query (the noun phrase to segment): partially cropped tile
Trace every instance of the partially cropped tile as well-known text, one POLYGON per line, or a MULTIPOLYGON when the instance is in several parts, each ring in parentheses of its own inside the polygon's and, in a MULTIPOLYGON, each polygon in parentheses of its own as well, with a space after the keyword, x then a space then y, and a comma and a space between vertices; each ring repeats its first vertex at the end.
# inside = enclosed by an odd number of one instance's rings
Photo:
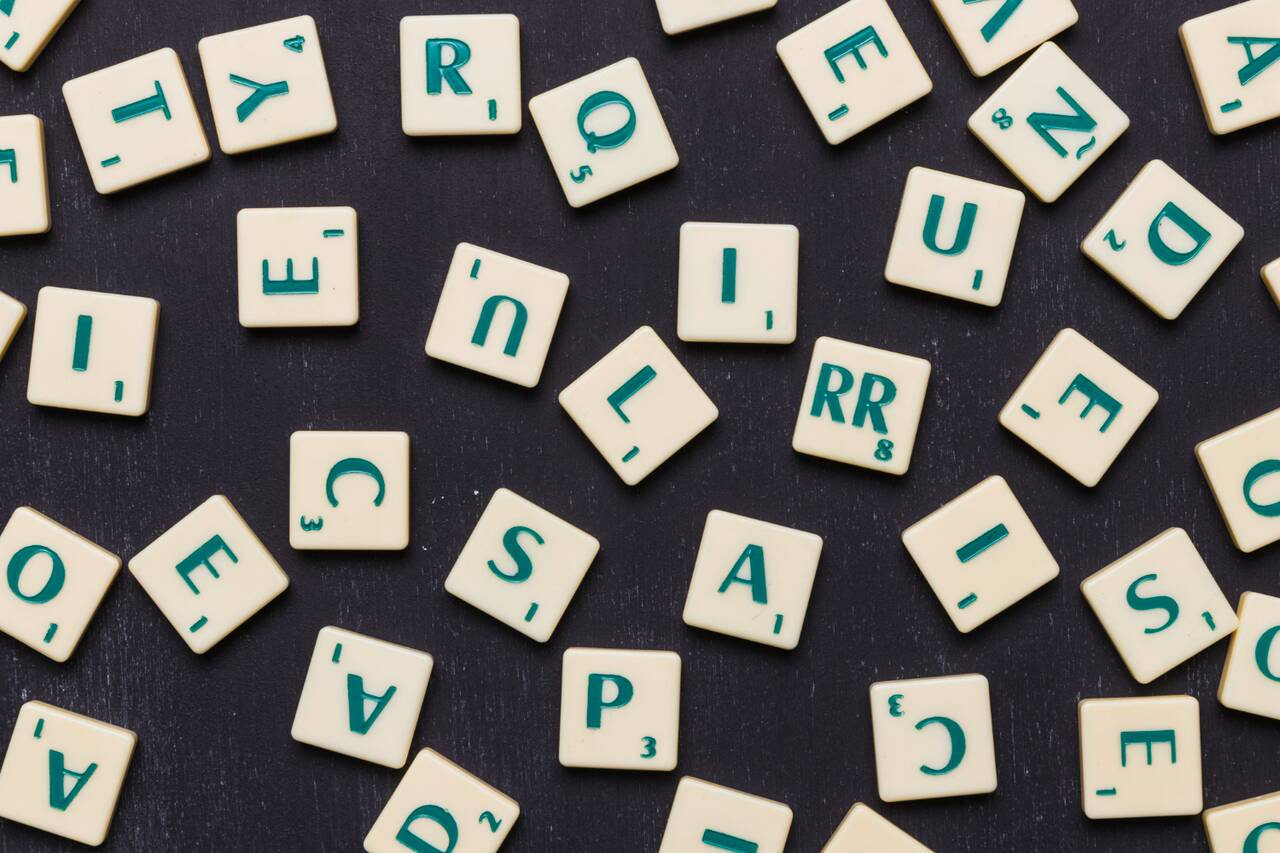
POLYGON ((1280 117, 1280 32, 1275 25, 1280 18, 1280 0, 1250 0, 1185 21, 1178 30, 1209 128, 1215 134, 1224 134, 1280 117))
POLYGON ((78 4, 80 0, 7 0, 0 4, 0 49, 0 62, 14 71, 22 72, 28 70, 32 64, 78 4))
POLYGON ((854 804, 829 841, 822 849, 822 853, 932 853, 932 851, 866 805, 860 802, 854 804))
POLYGON ((660 771, 671 771, 677 764, 679 732, 681 665, 680 655, 669 651, 569 648, 563 656, 559 751, 559 761, 563 766, 660 771))
POLYGON ((408 433, 395 431, 340 431, 306 430, 293 433, 290 439, 290 545, 299 550, 402 550, 409 545, 410 443, 408 433))
POLYGON ((685 222, 680 229, 677 335, 683 341, 787 344, 795 341, 798 282, 799 231, 795 226, 739 223, 685 222))
POLYGON ((1280 791, 1208 809, 1202 814, 1211 853, 1264 853, 1280 836, 1280 791))
POLYGON ((674 35, 734 18, 773 8, 778 0, 655 0, 663 31, 669 35, 674 35))
POLYGON ((17 299, 0 292, 0 359, 2 359, 15 338, 27 312, 26 306, 17 299))
POLYGON ((1237 615, 1238 625, 1231 638, 1217 694, 1220 703, 1231 709, 1280 720, 1280 645, 1276 641, 1280 633, 1280 598, 1256 592, 1245 592, 1240 596, 1237 615))
POLYGON ((400 63, 401 117, 403 133, 412 136, 517 134, 522 127, 520 32, 517 16, 509 14, 408 15, 400 21, 400 63))
POLYGON ((1263 281, 1275 302, 1280 306, 1280 258, 1268 264, 1262 268, 1261 275, 1263 281))
POLYGON ((1197 444, 1195 452, 1236 547, 1243 552, 1253 552, 1280 539, 1280 449, 1280 408, 1197 444))
POLYGON ((933 5, 956 45, 970 71, 976 76, 986 76, 1075 24, 1078 20, 1078 14, 1071 0, 1002 0, 998 3, 984 3, 979 0, 933 0, 933 5))
POLYGON ((793 816, 792 809, 786 804, 709 782, 686 775, 679 782, 658 853, 702 853, 706 851, 728 851, 732 853, 783 853, 793 816))
POLYGON ((319 327, 355 325, 359 317, 359 290, 357 212, 351 207, 302 207, 294 208, 247 208, 237 214, 238 310, 240 324, 245 327, 319 327))
POLYGON ((43 122, 34 115, 0 116, 0 236, 26 235, 47 232, 51 226, 51 219, 45 151, 43 122))

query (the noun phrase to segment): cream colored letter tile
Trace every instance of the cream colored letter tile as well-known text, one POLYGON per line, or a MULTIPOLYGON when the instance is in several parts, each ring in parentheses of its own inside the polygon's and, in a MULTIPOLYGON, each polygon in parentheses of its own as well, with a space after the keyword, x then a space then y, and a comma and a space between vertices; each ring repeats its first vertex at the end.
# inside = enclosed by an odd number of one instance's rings
POLYGON ((772 8, 777 4, 777 0, 655 0, 663 31, 669 35, 674 35, 741 16, 772 8))
POLYGON ((994 792, 997 782, 988 680, 980 673, 874 683, 869 690, 879 795, 886 802, 982 794, 994 792))
POLYGON ((38 296, 27 390, 28 402, 37 405, 139 417, 148 410, 159 303, 151 298, 50 287, 41 288, 38 296))
POLYGON ((349 207, 243 209, 237 215, 237 242, 240 325, 248 327, 352 326, 359 319, 357 213, 349 207))
POLYGON ((822 336, 816 341, 792 443, 797 452, 899 475, 908 469, 932 366, 926 360, 822 336))
POLYGON ((225 496, 215 495, 199 506, 129 561, 129 570, 194 653, 201 654, 223 639, 285 590, 290 582, 282 569, 225 496))
POLYGON ((1280 409, 1271 412, 1197 444, 1194 451, 1237 548, 1247 554, 1280 539, 1280 475, 1280 422, 1280 409))
POLYGON ((777 52, 827 141, 833 145, 843 142, 929 93, 933 83, 885 0, 851 0, 777 42, 777 52))
POLYGON ((822 849, 822 853, 933 853, 930 849, 921 844, 889 821, 864 804, 859 802, 854 804, 829 841, 822 849))
POLYGON ((4 356, 15 337, 26 315, 26 306, 16 299, 0 292, 0 360, 4 356))
POLYGON ((364 850, 368 853, 404 853, 409 850, 448 850, 454 853, 497 853, 521 812, 517 802, 431 749, 423 749, 417 755, 364 840, 364 850))
POLYGON ((714 509, 708 514, 683 613, 685 624, 784 649, 794 649, 799 641, 823 544, 819 535, 714 509))
POLYGON ((0 236, 12 236, 47 232, 51 225, 45 153, 43 122, 33 115, 0 116, 0 236))
POLYGON ((464 242, 456 248, 426 341, 426 351, 429 356, 526 387, 538 385, 569 285, 567 275, 464 242))
POLYGON ((991 476, 904 531, 902 541, 959 631, 969 632, 1058 576, 1060 568, 1003 477, 991 476))
POLYGON ((410 443, 408 433, 388 431, 299 431, 292 434, 290 444, 290 545, 297 550, 403 550, 409 543, 410 443))
POLYGON ((515 15, 503 14, 409 16, 400 20, 401 113, 403 133, 413 136, 515 134, 522 128, 522 117, 519 21, 515 15))
POLYGON ((95 187, 102 194, 109 194, 209 160, 210 150, 176 52, 168 47, 66 82, 63 86, 63 94, 95 187))
POLYGON ((7 583, 0 589, 0 630, 55 661, 65 662, 72 653, 118 572, 121 562, 118 557, 29 507, 18 507, 0 534, 0 565, 6 568, 7 583))
POLYGON ((1004 291, 1025 201, 1023 192, 922 167, 915 167, 909 172, 884 274, 889 282, 988 306, 999 305, 1004 291))
POLYGON ((1094 819, 1196 815, 1203 809, 1202 796, 1199 708, 1197 700, 1189 695, 1123 698, 1087 699, 1079 703, 1082 805, 1085 816, 1094 819))
POLYGON ((407 760, 433 664, 432 656, 419 650, 379 640, 332 626, 320 629, 291 731, 294 740, 388 767, 402 768, 407 760))
POLYGON ((1083 252, 1163 319, 1176 319, 1244 236, 1243 228, 1161 160, 1148 163, 1080 245, 1083 252))
POLYGON ((89 845, 101 845, 106 838, 137 738, 134 732, 37 701, 28 701, 21 706, 0 773, 0 816, 89 845))
POLYGON ((7 4, 6 17, 0 21, 0 61, 14 71, 21 72, 27 70, 78 4, 79 0, 41 0, 37 2, 20 1, 7 4))
POLYGON ((1280 791, 1209 809, 1202 813, 1211 853, 1267 853, 1280 835, 1280 791))
POLYGON ((337 121, 315 21, 311 16, 305 15, 203 38, 198 45, 220 147, 225 154, 235 154, 334 132, 337 121))
POLYGON ((789 344, 796 338, 799 231, 791 225, 685 222, 680 231, 679 289, 677 331, 679 339, 694 342, 721 342, 789 344))
POLYGON ((1145 685, 1231 633, 1237 628, 1236 616, 1186 532, 1180 528, 1171 528, 1083 581, 1080 589, 1137 682, 1145 685))
POLYGON ((599 550, 599 540, 508 489, 497 489, 444 583, 446 591, 540 643, 549 640, 599 550))
POLYGON ((675 168, 679 158, 638 59, 628 58, 531 98, 529 109, 568 202, 575 209, 675 168))
POLYGON ((1187 21, 1178 30, 1196 85, 1207 122, 1212 133, 1225 134, 1280 116, 1280 19, 1280 0, 1250 0, 1187 21))
POLYGON ((685 775, 679 782, 658 853, 707 853, 714 850, 736 853, 783 853, 793 816, 792 809, 785 804, 685 775))
POLYGON ((1129 127, 1129 119, 1054 42, 1046 42, 1026 60, 967 121, 970 129, 1043 203, 1055 202, 1129 127))
POLYGON ((652 328, 644 325, 568 386, 559 395, 560 404, 625 483, 634 486, 717 419, 719 411, 652 328))
POLYGON ((1262 279, 1272 297, 1280 307, 1280 258, 1263 267, 1261 273, 1262 279))
POLYGON ((1064 329, 1056 336, 998 415, 1001 424, 1080 482, 1089 487, 1096 486, 1158 401, 1158 392, 1073 329, 1064 329))
POLYGON ((979 3, 974 0, 933 0, 933 5, 961 53, 966 64, 975 76, 986 76, 1075 24, 1079 14, 1070 0, 1001 0, 997 3, 979 3))
POLYGON ((663 771, 673 770, 677 763, 679 728, 681 658, 675 652, 580 648, 568 648, 563 656, 559 759, 562 766, 663 771))
POLYGON ((1253 592, 1244 592, 1239 601, 1238 626, 1231 639, 1217 695, 1220 702, 1228 708, 1280 720, 1280 646, 1275 642, 1280 630, 1280 598, 1253 592))

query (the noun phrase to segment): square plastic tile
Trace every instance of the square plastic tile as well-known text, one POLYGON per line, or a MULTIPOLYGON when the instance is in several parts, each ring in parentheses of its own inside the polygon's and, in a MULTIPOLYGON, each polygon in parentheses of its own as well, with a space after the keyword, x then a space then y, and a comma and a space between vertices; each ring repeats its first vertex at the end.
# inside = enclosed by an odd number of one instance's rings
POLYGON ((137 739, 135 732, 36 701, 28 701, 21 706, 0 773, 0 817, 96 847, 106 839, 137 739))
POLYGON ((1262 268, 1261 275, 1263 281, 1272 297, 1280 307, 1280 259, 1278 259, 1262 268))
POLYGON ((559 760, 562 766, 661 771, 670 771, 676 766, 678 754, 681 660, 675 652, 582 648, 570 648, 564 651, 559 744, 559 760))
POLYGON ((407 433, 390 431, 299 431, 292 434, 290 444, 290 545, 299 550, 403 550, 409 543, 410 440, 407 433))
POLYGON ((1254 592, 1245 592, 1239 600, 1237 629, 1232 635, 1217 695, 1220 703, 1231 709, 1280 720, 1280 646, 1275 642, 1280 630, 1280 598, 1254 592))
POLYGON ((359 318, 357 211, 349 207, 241 209, 237 216, 237 237, 239 320, 244 327, 352 326, 359 318))
POLYGON ((679 782, 658 853, 697 853, 714 850, 736 853, 783 853, 793 816, 792 809, 785 804, 685 775, 679 782))
POLYGON ((999 423, 1087 487, 1096 486, 1151 411, 1159 398, 1157 391, 1073 329, 1064 329, 1055 337, 999 414, 999 423))
POLYGON ((1156 159, 1147 164, 1081 244, 1082 252, 1164 319, 1176 319, 1245 235, 1242 227, 1166 164, 1156 159))
POLYGON ((1075 24, 1079 14, 1070 0, 1003 0, 998 4, 981 3, 976 0, 933 0, 933 5, 974 76, 986 76, 1075 24))
POLYGON ((517 802, 431 749, 423 749, 417 755, 364 840, 364 850, 368 853, 404 853, 411 850, 426 853, 447 849, 459 853, 497 853, 521 812, 517 802))
POLYGON ((95 187, 99 193, 108 194, 208 161, 211 153, 176 51, 168 47, 65 82, 62 92, 95 187))
POLYGON ((928 94, 933 89, 931 80, 885 0, 850 0, 779 41, 776 51, 829 144, 839 144, 928 94))
POLYGON ((1280 452, 1280 408, 1197 444, 1194 450, 1237 549, 1248 553, 1280 540, 1280 475, 1280 452))
POLYGON ((932 366, 926 360, 822 336, 816 341, 793 438, 793 448, 801 453, 898 475, 908 470, 932 366))
POLYGON ((201 654, 211 648, 288 588, 288 577, 226 497, 216 494, 195 509, 129 561, 129 570, 194 653, 201 654))
POLYGON ((1044 203, 1055 202, 1129 127, 1129 119, 1057 45, 1049 41, 1035 51, 968 120, 969 129, 1044 203))
POLYGON ((405 766, 433 665, 433 656, 419 650, 387 642, 329 625, 319 631, 290 735, 297 741, 396 769, 405 766))
POLYGON ((50 205, 48 192, 43 123, 35 115, 0 116, 0 236, 26 235, 47 232, 51 225, 50 205))
POLYGON ((714 509, 708 515, 696 559, 682 618, 687 625, 785 649, 793 649, 798 645, 823 544, 822 538, 815 534, 714 509))
POLYGON ((220 147, 225 154, 235 154, 331 133, 338 125, 315 21, 311 16, 305 15, 203 38, 198 45, 220 147))
POLYGON ((506 14, 408 16, 400 20, 401 119, 404 133, 411 136, 515 134, 522 128, 520 27, 516 15, 506 14))
POLYGON ((446 591, 538 642, 548 642, 600 548, 599 540, 508 489, 497 489, 445 581, 446 591))
POLYGON ((1209 809, 1202 814, 1211 853, 1262 853, 1265 849, 1262 845, 1275 839, 1280 832, 1280 791, 1209 809))
POLYGON ((4 356, 15 337, 26 315, 26 306, 16 299, 0 292, 0 360, 4 356))
POLYGON ((698 28, 771 8, 778 4, 776 0, 714 0, 656 0, 657 9, 664 32, 671 36, 698 28))
POLYGON ((901 539, 956 627, 963 633, 969 632, 1058 576, 1060 568, 1003 477, 991 476, 905 530, 901 539))
POLYGON ((79 0, 43 0, 39 2, 9 2, 4 5, 5 20, 0 21, 0 61, 14 71, 21 72, 27 70, 78 4, 79 0))
POLYGON ((1186 532, 1173 527, 1083 581, 1080 589, 1137 682, 1147 684, 1232 633, 1237 627, 1237 617, 1186 532))
POLYGON ((717 419, 719 411, 652 328, 644 325, 559 393, 560 404, 625 483, 634 486, 717 419))
POLYGON ((680 160, 638 59, 628 58, 531 98, 529 109, 569 205, 578 208, 675 168, 680 160))
POLYGON ((569 285, 569 278, 562 273, 463 242, 456 248, 426 341, 426 352, 429 356, 530 388, 538 385, 569 285))
POLYGON ((899 828, 861 802, 854 804, 829 841, 822 849, 822 853, 933 853, 930 849, 921 844, 899 828))
POLYGON ((886 802, 992 793, 997 783, 988 680, 979 673, 953 676, 881 682, 870 685, 870 699, 879 796, 886 802))
POLYGON ((150 298, 44 286, 38 295, 26 399, 35 405, 141 417, 149 407, 152 368, 160 303, 150 298))
POLYGON ((922 167, 915 167, 909 172, 885 269, 885 278, 893 283, 988 306, 998 305, 1002 299, 1025 202, 1023 192, 922 167))
POLYGON ((677 335, 683 341, 788 344, 796 339, 799 232, 793 225, 685 222, 680 229, 679 289, 677 335))
POLYGON ((1085 815, 1092 819, 1151 817, 1198 814, 1202 809, 1201 751, 1198 701, 1189 695, 1126 698, 1086 699, 1079 703, 1082 805, 1085 815))
POLYGON ((1280 32, 1275 27, 1280 15, 1280 0, 1250 0, 1187 21, 1178 30, 1210 130, 1215 134, 1225 134, 1280 116, 1280 32))

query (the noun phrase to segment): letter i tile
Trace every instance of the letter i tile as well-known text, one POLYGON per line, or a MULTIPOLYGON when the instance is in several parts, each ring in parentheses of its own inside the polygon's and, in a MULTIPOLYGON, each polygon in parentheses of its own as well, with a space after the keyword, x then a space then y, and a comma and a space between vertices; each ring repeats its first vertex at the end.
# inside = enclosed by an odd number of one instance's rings
POLYGON ((26 306, 18 300, 0 292, 0 360, 4 357, 16 335, 27 313, 26 306))
POLYGON ((1197 444, 1194 450, 1237 549, 1248 553, 1280 540, 1280 449, 1280 408, 1197 444))
POLYGON ((1240 598, 1238 608, 1239 624, 1231 639, 1217 694, 1220 704, 1235 710, 1280 720, 1280 643, 1276 642, 1280 632, 1280 598, 1255 592, 1244 592, 1240 598))
POLYGON ((1211 853, 1265 853, 1280 835, 1280 791, 1204 810, 1203 819, 1211 853))
POLYGON ((728 342, 762 344, 791 344, 796 338, 799 230, 793 225, 687 222, 680 228, 677 333, 681 340, 695 342, 728 342))
POLYGON ((929 849, 863 803, 855 803, 828 842, 822 849, 821 853, 933 853, 929 849))
POLYGON ((1280 0, 1250 0, 1186 21, 1178 30, 1210 130, 1215 134, 1225 134, 1280 116, 1280 32, 1276 22, 1280 20, 1280 0))
POLYGON ((690 776, 684 776, 679 783, 658 853, 767 853, 783 853, 793 817, 792 809, 783 803, 709 782, 690 776))

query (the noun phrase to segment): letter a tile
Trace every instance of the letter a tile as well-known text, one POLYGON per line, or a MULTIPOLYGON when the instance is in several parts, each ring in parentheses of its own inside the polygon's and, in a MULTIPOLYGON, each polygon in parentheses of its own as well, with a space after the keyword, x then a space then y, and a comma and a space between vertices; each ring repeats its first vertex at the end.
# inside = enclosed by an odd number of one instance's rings
POLYGON ((1280 116, 1280 0, 1250 0, 1187 21, 1178 30, 1210 130, 1215 134, 1226 134, 1280 116))

